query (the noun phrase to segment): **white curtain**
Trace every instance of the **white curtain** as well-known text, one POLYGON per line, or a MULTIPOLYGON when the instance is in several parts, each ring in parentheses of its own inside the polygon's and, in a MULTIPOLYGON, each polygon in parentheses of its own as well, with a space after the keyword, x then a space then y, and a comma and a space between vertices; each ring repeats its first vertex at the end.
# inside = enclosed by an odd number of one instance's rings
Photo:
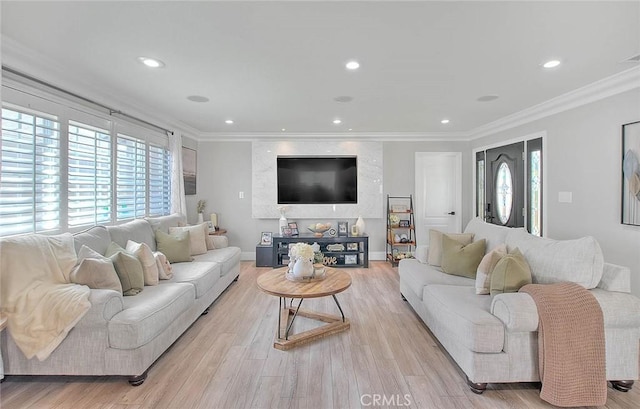
POLYGON ((179 132, 174 131, 173 135, 169 134, 169 142, 172 160, 171 165, 171 212, 187 215, 186 199, 185 192, 183 175, 182 152, 182 136, 179 132))

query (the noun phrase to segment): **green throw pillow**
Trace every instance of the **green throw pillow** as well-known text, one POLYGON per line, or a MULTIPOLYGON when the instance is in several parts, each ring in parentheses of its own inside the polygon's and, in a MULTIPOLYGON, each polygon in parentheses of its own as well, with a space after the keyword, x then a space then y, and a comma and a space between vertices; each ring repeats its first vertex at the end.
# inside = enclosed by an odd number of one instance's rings
POLYGON ((485 248, 486 244, 485 239, 483 239, 464 245, 457 240, 444 233, 442 240, 443 247, 442 256, 442 271, 448 274, 461 276, 475 279, 478 266, 485 254, 485 248))
POLYGON ((136 256, 130 254, 125 251, 119 251, 109 257, 112 261, 119 279, 122 286, 123 295, 128 296, 132 296, 137 294, 143 290, 144 286, 144 274, 142 265, 136 256))
POLYGON ((491 274, 490 292, 491 296, 503 293, 516 292, 523 286, 532 283, 532 277, 530 268, 526 260, 517 247, 510 253, 500 259, 491 274))
POLYGON ((185 262, 192 262, 190 243, 190 235, 189 231, 184 231, 172 234, 167 234, 157 229, 156 236, 157 250, 165 255, 170 263, 185 262))

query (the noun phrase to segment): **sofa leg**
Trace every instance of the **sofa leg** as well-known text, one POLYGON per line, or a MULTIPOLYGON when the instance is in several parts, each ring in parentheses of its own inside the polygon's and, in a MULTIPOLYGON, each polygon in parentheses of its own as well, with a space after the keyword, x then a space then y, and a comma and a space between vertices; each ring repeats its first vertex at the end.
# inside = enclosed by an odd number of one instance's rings
POLYGON ((480 394, 481 394, 485 391, 487 387, 487 383, 475 383, 471 381, 467 378, 467 384, 473 393, 480 394))
POLYGON ((403 301, 407 301, 407 300, 403 294, 401 292, 401 297, 403 301))
POLYGON ((138 386, 140 385, 146 380, 148 372, 146 370, 144 373, 138 376, 133 376, 129 377, 129 382, 131 386, 138 386))
POLYGON ((234 278, 233 282, 237 282, 239 278, 239 275, 234 278))
POLYGON ((201 316, 203 315, 207 315, 209 312, 209 307, 208 307, 202 312, 201 316))
POLYGON ((633 380, 627 381, 622 380, 619 380, 615 381, 611 381, 611 384, 613 388, 619 391, 623 392, 627 392, 632 389, 634 382, 633 380))

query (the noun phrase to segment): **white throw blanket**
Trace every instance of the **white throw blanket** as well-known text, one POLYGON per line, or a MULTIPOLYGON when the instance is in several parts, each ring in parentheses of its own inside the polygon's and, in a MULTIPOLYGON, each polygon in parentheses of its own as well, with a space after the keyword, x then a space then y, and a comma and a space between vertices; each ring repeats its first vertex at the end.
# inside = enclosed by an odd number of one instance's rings
POLYGON ((12 337, 25 356, 30 359, 35 356, 41 361, 46 359, 64 339, 68 333, 92 306, 88 300, 90 292, 88 287, 70 283, 69 276, 77 260, 72 235, 67 233, 57 236, 28 235, 0 240, 0 283, 1 291, 0 308, 8 317, 8 328, 12 337))

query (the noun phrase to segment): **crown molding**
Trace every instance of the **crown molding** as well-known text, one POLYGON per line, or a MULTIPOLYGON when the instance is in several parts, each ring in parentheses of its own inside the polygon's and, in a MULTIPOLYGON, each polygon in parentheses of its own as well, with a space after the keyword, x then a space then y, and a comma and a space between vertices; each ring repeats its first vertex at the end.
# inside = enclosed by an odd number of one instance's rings
POLYGON ((587 104, 640 87, 640 65, 602 79, 544 102, 478 127, 469 132, 471 140, 477 139, 519 126, 587 104))
POLYGON ((300 133, 286 132, 266 132, 238 133, 228 132, 224 133, 212 132, 199 133, 196 139, 200 142, 218 142, 259 141, 302 140, 337 140, 395 142, 439 142, 465 142, 469 140, 469 134, 464 132, 345 132, 341 133, 307 132, 300 133))

